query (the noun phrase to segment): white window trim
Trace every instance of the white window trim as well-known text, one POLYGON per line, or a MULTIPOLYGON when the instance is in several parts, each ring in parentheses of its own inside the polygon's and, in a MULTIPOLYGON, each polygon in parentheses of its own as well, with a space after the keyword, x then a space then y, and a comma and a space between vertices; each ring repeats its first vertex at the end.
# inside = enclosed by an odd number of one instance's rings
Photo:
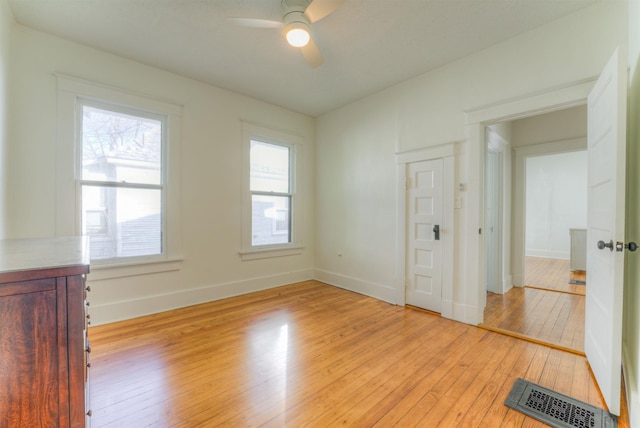
POLYGON ((164 242, 165 246, 163 255, 137 259, 112 259, 109 264, 96 263, 100 271, 100 279, 105 279, 174 270, 182 260, 181 251, 181 230, 179 197, 180 181, 179 169, 180 159, 180 130, 182 107, 172 102, 153 98, 143 95, 61 74, 57 74, 57 96, 58 119, 56 173, 56 236, 72 236, 81 234, 80 194, 81 188, 77 173, 76 163, 79 152, 76 145, 78 99, 86 99, 167 116, 167 126, 166 135, 168 142, 166 152, 165 231, 164 242))
POLYGON ((252 260, 301 254, 303 250, 300 224, 301 198, 297 191, 300 186, 299 180, 300 176, 297 171, 302 159, 302 138, 292 134, 267 128, 266 127, 243 121, 242 130, 243 157, 242 162, 243 185, 242 198, 242 245, 239 253, 242 260, 252 260), (252 209, 250 183, 250 143, 252 139, 275 145, 286 146, 290 148, 291 163, 290 174, 291 187, 290 191, 291 195, 290 217, 291 227, 291 242, 284 244, 253 246, 251 237, 252 231, 252 209))

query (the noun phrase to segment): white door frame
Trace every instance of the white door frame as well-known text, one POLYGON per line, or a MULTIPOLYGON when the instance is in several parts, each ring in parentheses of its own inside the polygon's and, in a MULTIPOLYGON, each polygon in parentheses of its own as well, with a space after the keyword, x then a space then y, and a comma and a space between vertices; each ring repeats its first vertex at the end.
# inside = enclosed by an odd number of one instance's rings
POLYGON ((404 306, 406 302, 406 287, 407 213, 407 191, 406 187, 407 177, 407 167, 409 163, 443 158, 443 218, 441 228, 442 254, 442 299, 441 316, 453 319, 454 259, 455 226, 454 217, 454 206, 455 190, 454 186, 455 162, 458 146, 454 143, 450 143, 396 154, 398 194, 397 207, 397 253, 396 268, 400 278, 396 290, 396 304, 404 306))
POLYGON ((502 285, 497 278, 502 276, 501 257, 502 253, 501 238, 502 223, 500 212, 501 183, 502 173, 500 166, 502 158, 502 153, 494 150, 489 146, 486 155, 487 155, 486 182, 485 194, 487 198, 485 205, 486 210, 485 219, 486 223, 485 230, 491 229, 489 238, 485 239, 486 244, 487 266, 486 272, 487 278, 487 290, 494 293, 502 294, 502 285))
POLYGON ((461 239, 467 246, 463 248, 465 263, 465 271, 461 279, 461 289, 459 294, 464 301, 456 302, 466 306, 469 310, 460 321, 478 325, 483 321, 483 314, 486 303, 486 256, 484 236, 481 231, 485 224, 484 219, 486 144, 486 126, 500 122, 513 120, 551 112, 585 104, 588 95, 596 79, 594 79, 575 83, 568 86, 494 105, 480 108, 466 112, 466 124, 468 139, 468 172, 469 180, 467 188, 466 209, 467 207, 466 236, 461 239))
MULTIPOLYGON (((497 251, 486 256, 496 258, 494 265, 497 269, 497 286, 486 290, 502 294, 506 293, 512 287, 511 266, 511 218, 512 194, 511 175, 512 167, 511 144, 490 127, 486 127, 487 134, 486 139, 488 152, 496 154, 494 171, 486 171, 488 177, 493 173, 496 194, 494 204, 495 216, 494 225, 497 229, 497 251)), ((488 260, 487 267, 490 264, 488 260)))

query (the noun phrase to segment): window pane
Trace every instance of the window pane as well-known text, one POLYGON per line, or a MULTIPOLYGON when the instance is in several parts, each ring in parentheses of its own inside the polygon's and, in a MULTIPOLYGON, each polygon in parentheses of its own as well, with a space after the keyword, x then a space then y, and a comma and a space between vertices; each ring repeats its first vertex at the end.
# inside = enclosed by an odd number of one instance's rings
POLYGON ((157 189, 136 189, 83 185, 82 194, 82 233, 90 237, 90 259, 107 259, 119 257, 129 257, 155 255, 162 253, 161 191, 157 189))
POLYGON ((285 146, 270 144, 252 140, 250 152, 250 191, 289 193, 289 169, 290 161, 289 148, 285 146))
POLYGON ((274 196, 252 195, 252 245, 255 246, 288 243, 290 242, 290 217, 289 213, 290 197, 286 196, 274 196))
POLYGON ((84 105, 82 121, 82 179, 87 180, 155 184, 161 184, 162 138, 162 121, 143 117, 135 116, 84 105))

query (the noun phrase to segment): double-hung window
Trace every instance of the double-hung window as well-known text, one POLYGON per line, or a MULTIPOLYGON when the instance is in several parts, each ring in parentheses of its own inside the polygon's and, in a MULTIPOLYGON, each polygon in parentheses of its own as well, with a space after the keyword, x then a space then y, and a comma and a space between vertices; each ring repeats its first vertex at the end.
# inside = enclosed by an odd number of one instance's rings
POLYGON ((132 258, 146 258, 164 255, 165 203, 165 140, 166 116, 136 110, 87 100, 80 100, 78 112, 81 131, 77 136, 81 141, 76 142, 80 150, 78 172, 81 189, 81 233, 90 238, 90 253, 92 261, 132 258))
POLYGON ((245 170, 246 182, 244 209, 243 259, 247 259, 296 254, 300 252, 299 239, 296 229, 298 214, 296 190, 296 164, 297 150, 296 137, 248 124, 244 124, 245 152, 245 170))
POLYGON ((291 158, 291 147, 251 139, 250 144, 250 186, 252 211, 251 232, 251 245, 255 247, 278 244, 286 244, 291 242, 291 229, 290 212, 292 207, 291 158))
POLYGON ((82 234, 89 237, 89 250, 92 266, 92 280, 177 270, 181 264, 180 203, 180 128, 182 107, 177 104, 116 88, 63 75, 57 75, 58 91, 58 128, 56 188, 56 235, 63 236, 82 234))

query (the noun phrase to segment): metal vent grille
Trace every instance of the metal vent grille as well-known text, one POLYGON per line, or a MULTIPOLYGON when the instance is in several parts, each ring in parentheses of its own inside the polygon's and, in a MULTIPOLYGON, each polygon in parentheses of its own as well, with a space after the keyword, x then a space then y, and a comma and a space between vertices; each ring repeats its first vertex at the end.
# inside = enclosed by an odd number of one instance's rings
POLYGON ((569 426, 581 428, 586 427, 592 428, 595 427, 595 413, 587 409, 580 407, 561 399, 552 396, 536 388, 532 388, 529 395, 526 400, 525 406, 533 410, 547 415, 556 420, 569 424, 569 426))
POLYGON ((524 380, 518 378, 504 404, 509 407, 545 423, 557 428, 612 428, 617 427, 617 419, 604 410, 524 380))

